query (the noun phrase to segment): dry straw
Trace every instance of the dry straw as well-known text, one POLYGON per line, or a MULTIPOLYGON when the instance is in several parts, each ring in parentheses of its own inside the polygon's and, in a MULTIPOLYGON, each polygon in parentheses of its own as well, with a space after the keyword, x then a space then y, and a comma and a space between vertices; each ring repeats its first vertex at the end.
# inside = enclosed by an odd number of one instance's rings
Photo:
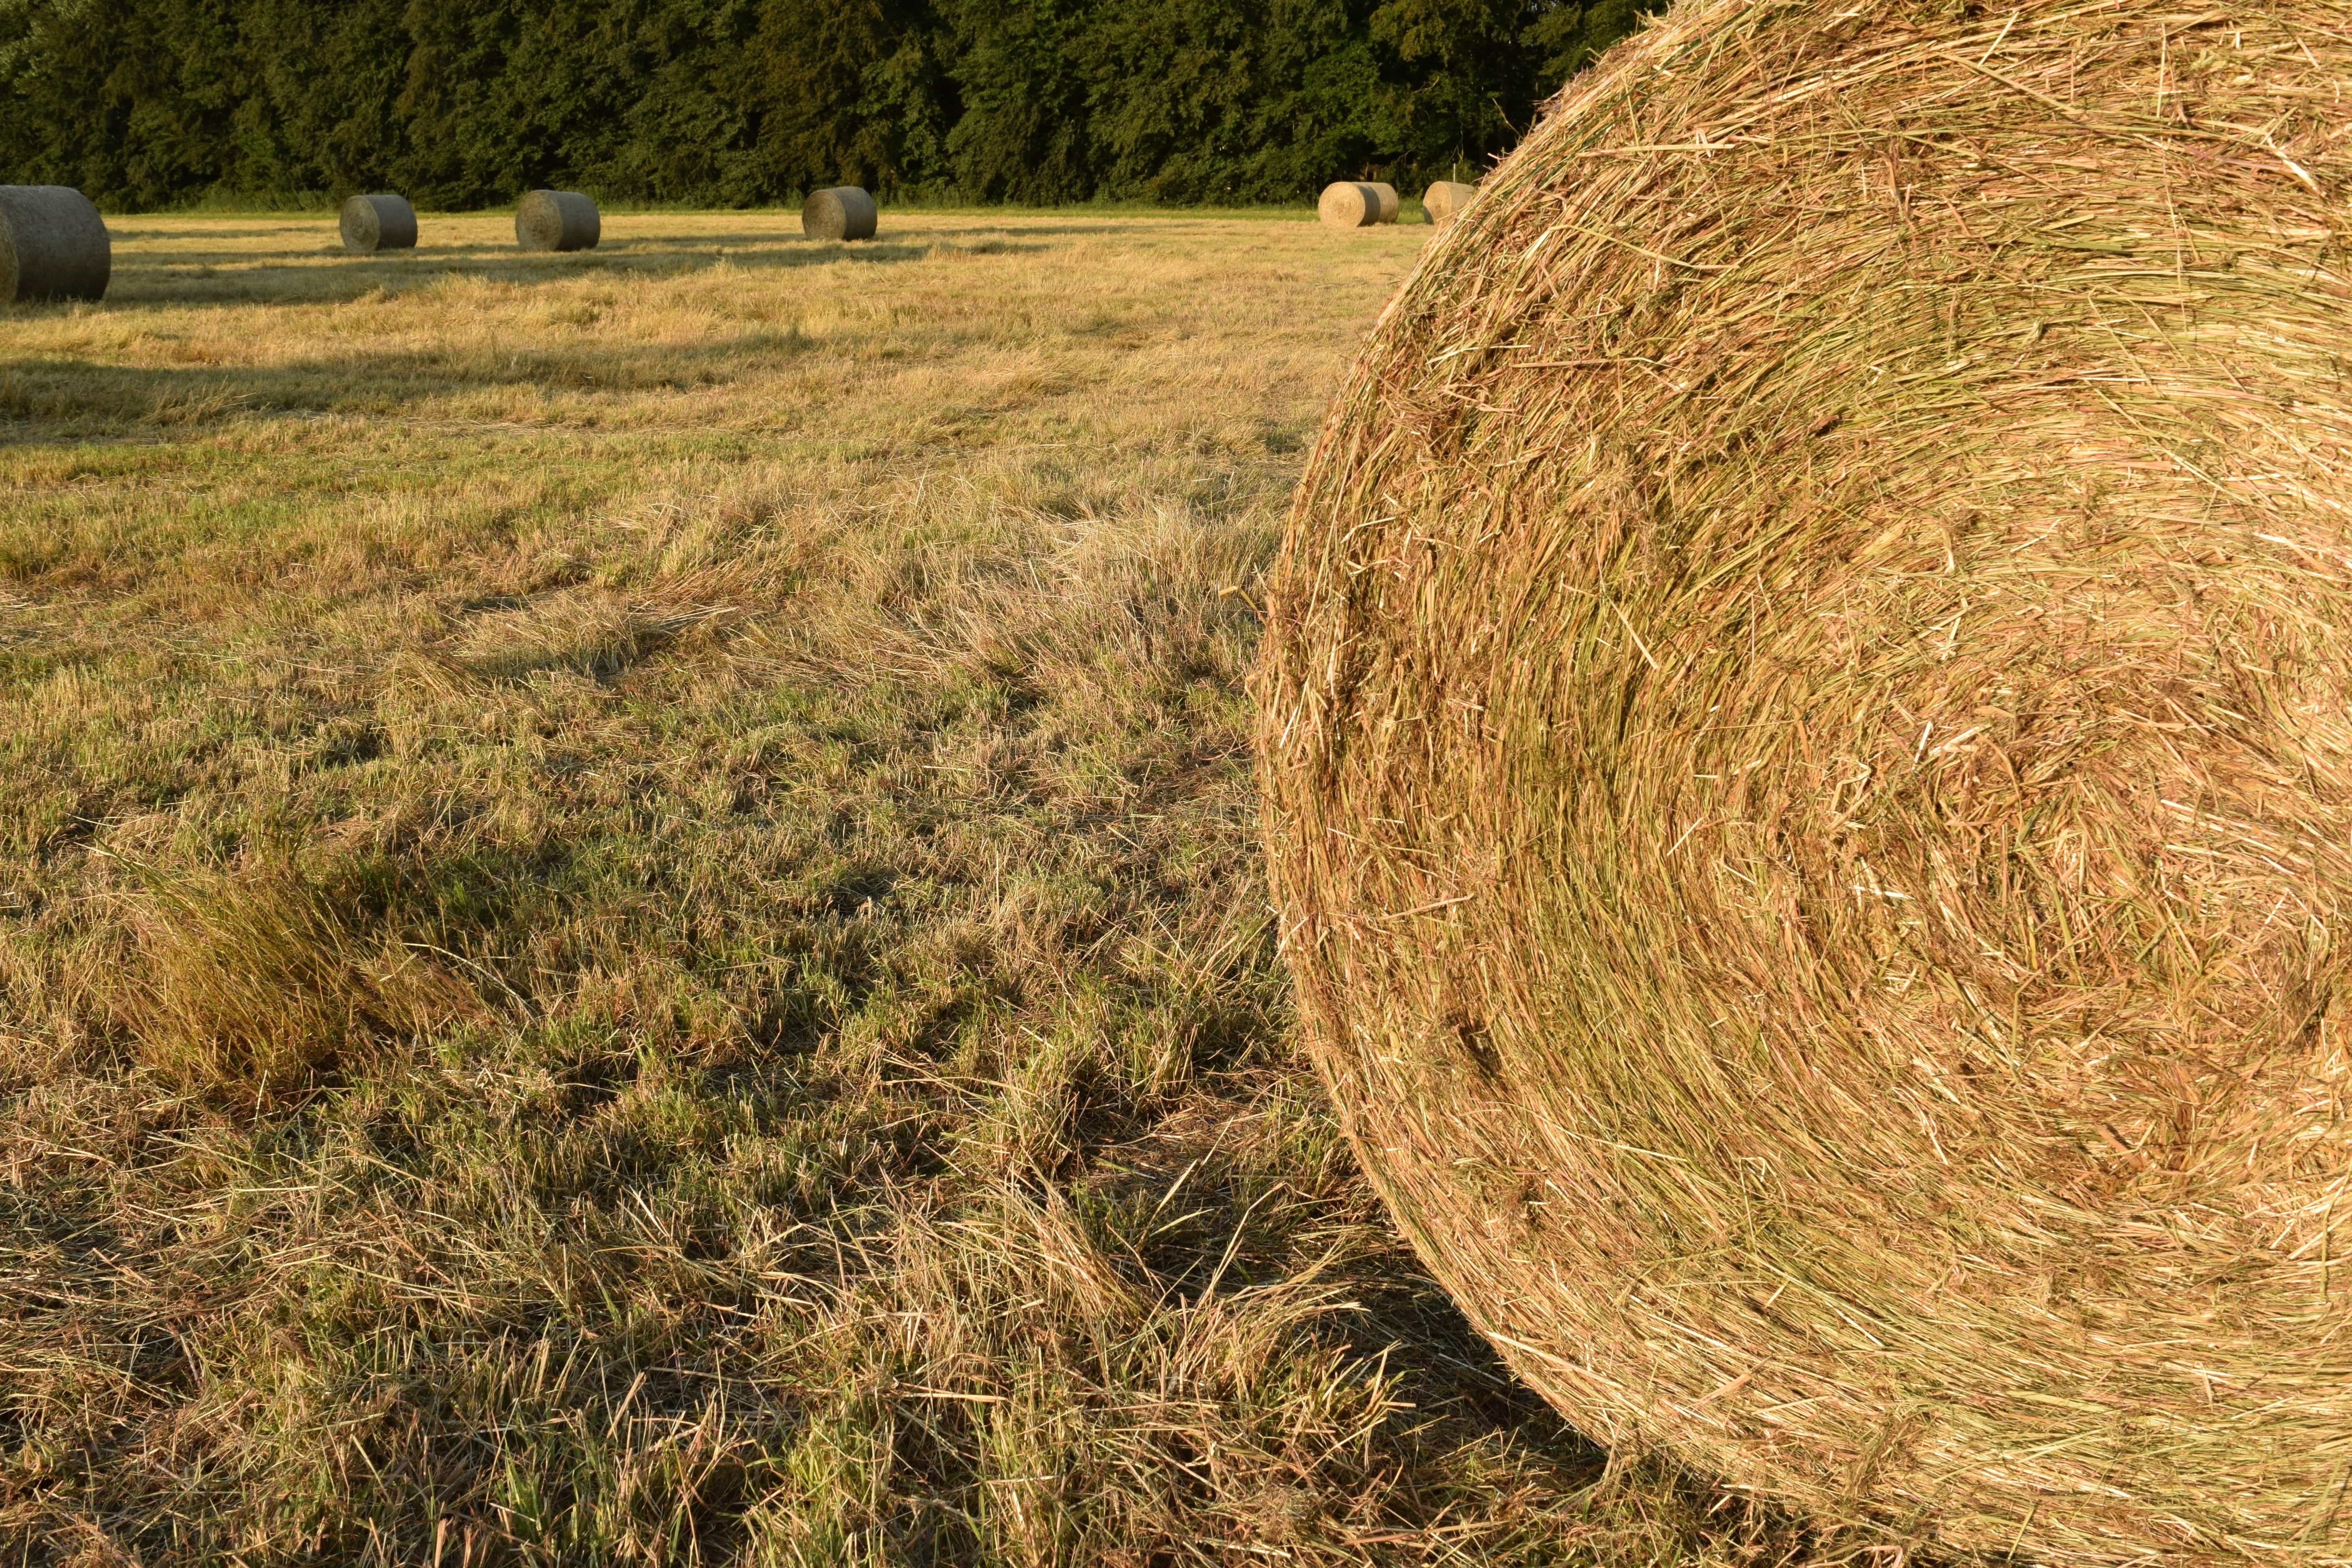
POLYGON ((415 247, 417 240, 417 221, 412 205, 403 196, 393 194, 354 195, 342 204, 339 216, 340 237, 348 252, 369 253, 388 249, 415 247))
POLYGON ((1601 61, 1432 246, 1349 378, 1301 488, 1272 595, 1260 693, 1272 876, 1309 1044, 1367 1165, 1424 1258, 1516 1367, 1588 1431, 1897 1539, 2053 1563, 2352 1563, 2352 289, 2344 246, 2352 174, 2352 5, 2200 11, 2137 0, 1990 7, 1699 0, 1601 61))
POLYGON ((102 299, 110 278, 110 239, 96 207, 78 190, 61 186, 0 185, 0 302, 102 299))
POLYGON ((1371 182, 1339 182, 1327 186, 1318 199, 1318 218, 1327 226, 1342 228, 1356 228, 1394 222, 1401 205, 1392 185, 1371 182))
POLYGON ((516 210, 517 245, 524 250, 566 252, 594 247, 600 240, 601 217, 593 200, 581 192, 534 190, 522 196, 516 210))
POLYGON ((804 201, 802 216, 804 236, 812 239, 839 241, 870 239, 877 232, 878 214, 875 201, 867 192, 859 187, 840 187, 815 191, 804 201))
POLYGON ((1474 195, 1476 188, 1474 184, 1453 181, 1437 181, 1429 185, 1423 197, 1423 205, 1431 224, 1440 226, 1449 222, 1474 195))

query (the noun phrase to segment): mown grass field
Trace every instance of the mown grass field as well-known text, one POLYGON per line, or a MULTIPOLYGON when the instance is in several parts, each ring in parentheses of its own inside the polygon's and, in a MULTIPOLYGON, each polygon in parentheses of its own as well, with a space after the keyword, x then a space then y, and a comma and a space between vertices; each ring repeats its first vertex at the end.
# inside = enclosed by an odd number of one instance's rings
POLYGON ((1247 747, 1255 587, 1329 390, 1429 231, 1346 235, 1270 217, 891 215, 873 245, 809 245, 788 215, 611 216, 596 253, 522 257, 504 215, 425 218, 424 249, 372 260, 334 254, 332 216, 119 218, 110 300, 0 316, 0 1557, 74 1563, 1068 1563, 1754 1561, 1792 1549, 1772 1528, 1654 1468, 1612 1469, 1509 1380, 1390 1230, 1289 1037, 1286 994, 1257 869, 1247 747))

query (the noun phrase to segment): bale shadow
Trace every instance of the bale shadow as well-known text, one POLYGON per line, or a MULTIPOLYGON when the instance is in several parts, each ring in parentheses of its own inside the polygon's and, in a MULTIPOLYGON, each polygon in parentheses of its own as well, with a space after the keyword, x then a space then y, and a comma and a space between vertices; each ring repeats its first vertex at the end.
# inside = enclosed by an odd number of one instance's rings
POLYGON ((933 242, 865 242, 853 246, 801 240, 765 241, 728 235, 686 243, 671 239, 609 242, 591 251, 554 254, 473 247, 429 246, 396 252, 349 256, 331 247, 307 252, 252 252, 220 247, 118 258, 104 309, 201 305, 309 305, 345 302, 376 289, 404 291, 452 277, 517 285, 560 283, 588 275, 673 277, 725 267, 751 271, 790 270, 841 263, 892 265, 927 258, 937 248, 933 242))
MULTIPOLYGON (((966 230, 944 229, 938 232, 946 237, 961 233, 1028 237, 1033 236, 1066 237, 1191 229, 1236 221, 1212 217, 1192 217, 1173 214, 1164 216, 1108 217, 1098 219, 1061 219, 1046 223, 1021 223, 983 226, 966 230)), ((1254 220, 1276 228, 1291 224, 1292 220, 1254 220)), ((1304 228, 1310 226, 1303 221, 1296 226, 1304 228)))
MULTIPOLYGON (((187 228, 142 226, 137 220, 110 217, 105 220, 110 237, 117 243, 126 239, 165 241, 192 233, 187 228)), ((291 225, 283 221, 258 226, 215 226, 207 225, 195 232, 206 238, 253 237, 282 241, 291 225)), ((336 233, 337 216, 330 212, 325 217, 325 232, 336 233)))
POLYGON ((474 389, 525 385, 621 392, 676 391, 724 384, 780 358, 813 352, 820 343, 793 329, 762 329, 695 344, 499 343, 319 358, 279 366, 126 366, 65 357, 22 359, 0 368, 0 446, 122 433, 140 427, 186 427, 243 414, 394 413, 414 404, 474 389))

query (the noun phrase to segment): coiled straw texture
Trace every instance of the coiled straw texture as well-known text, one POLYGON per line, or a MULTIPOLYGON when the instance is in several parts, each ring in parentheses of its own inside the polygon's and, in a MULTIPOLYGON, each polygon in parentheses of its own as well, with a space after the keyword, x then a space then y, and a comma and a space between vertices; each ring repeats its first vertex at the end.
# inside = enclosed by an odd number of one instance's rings
POLYGON ((67 300, 99 300, 105 295, 110 277, 110 237, 96 207, 77 189, 60 186, 0 185, 0 303, 67 300))
POLYGON ((1452 181, 1440 181, 1430 184, 1423 197, 1423 209, 1431 224, 1439 226, 1451 221, 1476 193, 1476 186, 1466 183, 1452 181))
POLYGON ((527 251, 568 252, 595 247, 601 237, 601 215, 593 200, 583 193, 541 189, 526 193, 518 202, 515 220, 518 246, 527 251))
POLYGON ((1367 227, 1394 221, 1400 203, 1392 186, 1376 182, 1338 182, 1326 186, 1318 198, 1318 218, 1325 226, 1346 229, 1367 227))
POLYGON ((2053 1563, 2352 1563, 2352 709, 2351 8, 2323 3, 2204 12, 2137 0, 1991 6, 1698 2, 1621 46, 1581 79, 1427 252, 1347 381, 1302 485, 1269 599, 1260 741, 1271 875, 1307 1041, 1364 1162, 1423 1256, 1515 1367, 1588 1432, 1896 1541, 2053 1563))
POLYGON ((339 214, 339 237, 347 252, 370 253, 391 249, 412 248, 416 245, 418 234, 415 212, 406 198, 394 193, 352 195, 341 205, 339 214))
POLYGON ((871 195, 860 187, 836 187, 814 191, 804 201, 802 217, 804 237, 817 240, 850 241, 874 238, 878 224, 878 209, 871 195))

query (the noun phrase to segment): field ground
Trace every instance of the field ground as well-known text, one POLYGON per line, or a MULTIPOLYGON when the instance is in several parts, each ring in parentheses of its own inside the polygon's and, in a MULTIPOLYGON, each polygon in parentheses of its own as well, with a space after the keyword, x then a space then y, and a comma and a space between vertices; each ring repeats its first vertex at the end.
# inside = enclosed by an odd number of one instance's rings
POLYGON ((1612 1469, 1513 1384, 1388 1228, 1288 1037, 1287 1002, 1255 866, 1246 735, 1255 588, 1328 390, 1428 230, 1335 236, 1306 221, 893 214, 870 246, 813 246, 778 215, 615 216, 593 254, 520 256, 504 215, 426 218, 425 249, 371 260, 332 253, 332 216, 120 218, 109 301, 0 318, 0 1536, 7 1563, 1745 1563, 1793 1549, 1771 1526, 1653 1468, 1612 1469))

